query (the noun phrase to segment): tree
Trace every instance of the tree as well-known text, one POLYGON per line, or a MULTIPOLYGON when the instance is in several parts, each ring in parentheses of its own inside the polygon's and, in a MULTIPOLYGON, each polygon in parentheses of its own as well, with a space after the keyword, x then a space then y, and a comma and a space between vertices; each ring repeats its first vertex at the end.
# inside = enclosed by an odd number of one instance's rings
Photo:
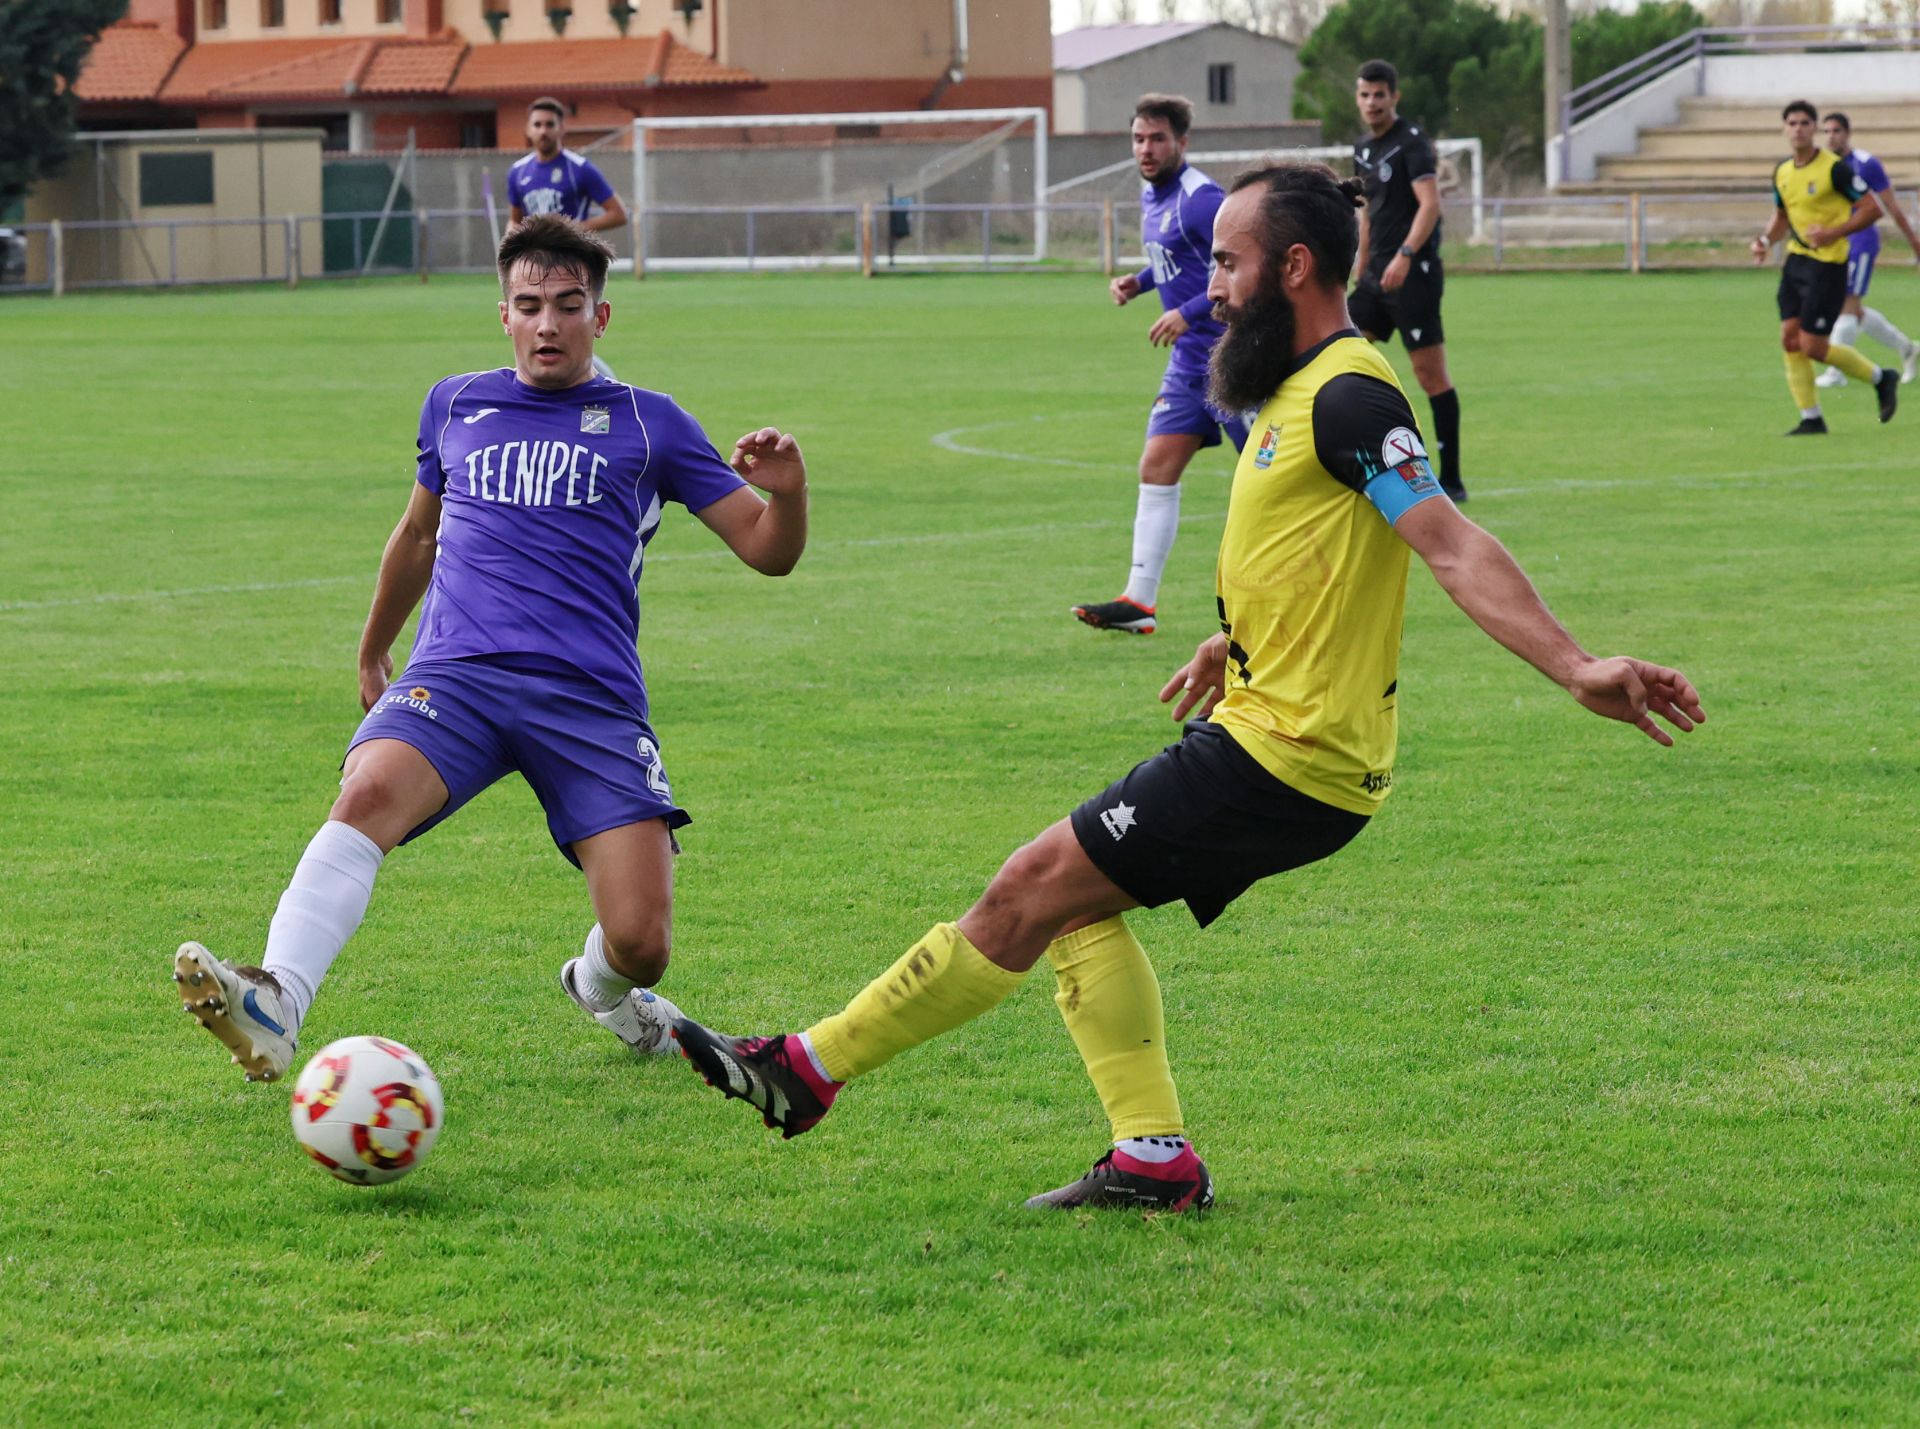
POLYGON ((1484 61, 1511 42, 1511 27, 1535 23, 1522 17, 1509 21, 1482 0, 1347 0, 1333 7, 1302 47, 1294 95, 1294 116, 1319 120, 1329 142, 1351 137, 1357 125, 1353 98, 1354 76, 1360 63, 1375 57, 1391 59, 1400 73, 1401 112, 1439 132, 1448 132, 1453 107, 1451 85, 1455 65, 1472 57, 1484 61))
POLYGON ((0 213, 14 205, 41 179, 62 172, 70 156, 75 100, 73 91, 89 51, 101 31, 125 14, 129 0, 7 0, 0 4, 0 168, 0 213))
POLYGON ((1688 0, 1644 0, 1632 13, 1601 9, 1572 21, 1570 36, 1573 84, 1579 86, 1709 22, 1688 0))

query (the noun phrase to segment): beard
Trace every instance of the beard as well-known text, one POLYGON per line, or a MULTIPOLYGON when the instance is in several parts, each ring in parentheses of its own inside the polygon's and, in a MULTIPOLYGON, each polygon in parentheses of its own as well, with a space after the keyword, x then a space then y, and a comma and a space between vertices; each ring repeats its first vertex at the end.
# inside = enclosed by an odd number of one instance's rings
POLYGON ((1226 323, 1226 329, 1210 355, 1208 369, 1208 400, 1218 411, 1237 414, 1262 407, 1278 389, 1294 359, 1296 320, 1295 309, 1278 282, 1260 292, 1238 309, 1217 303, 1214 314, 1226 323))

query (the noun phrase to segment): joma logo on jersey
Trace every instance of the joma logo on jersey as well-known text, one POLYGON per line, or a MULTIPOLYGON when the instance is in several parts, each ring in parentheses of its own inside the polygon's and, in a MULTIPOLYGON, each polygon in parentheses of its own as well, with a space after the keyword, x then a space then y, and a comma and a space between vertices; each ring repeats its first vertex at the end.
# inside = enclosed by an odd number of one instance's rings
POLYGON ((1284 424, 1269 424, 1255 454, 1255 466, 1259 469, 1267 469, 1271 464, 1277 452, 1278 440, 1284 424))

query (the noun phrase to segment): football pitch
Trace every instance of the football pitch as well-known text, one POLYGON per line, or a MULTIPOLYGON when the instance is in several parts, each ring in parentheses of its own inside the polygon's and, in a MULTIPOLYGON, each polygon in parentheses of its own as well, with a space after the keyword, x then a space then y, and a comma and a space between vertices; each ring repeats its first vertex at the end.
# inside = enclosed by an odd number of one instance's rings
MULTIPOLYGON (((1792 1424, 1911 1421, 1920 1371, 1920 1000, 1915 999, 1920 385, 1885 428, 1860 385, 1825 396, 1832 437, 1793 442, 1767 273, 1460 277, 1446 307, 1472 505, 1588 648, 1679 665, 1700 686, 1711 721, 1671 751, 1589 715, 1470 625, 1415 561, 1405 622, 1397 789, 1373 827, 1331 861, 1260 885, 1203 934, 1180 907, 1131 915, 1164 985, 1173 1068, 1220 1201, 1205 1219, 1024 1212, 1019 1202, 1084 1171, 1108 1133, 1041 969, 1001 1009, 852 1086, 820 1129, 786 1145, 672 1059, 639 1065, 564 999, 554 975, 591 923, 583 887, 516 778, 386 862, 370 911, 302 1029, 303 1050, 367 1032, 412 1044, 446 1089, 447 1130, 420 1171, 388 1189, 348 1189, 310 1165, 289 1136, 286 1086, 250 1086, 178 1007, 168 961, 183 937, 252 962, 285 879, 328 804, 358 711, 353 656, 382 545, 409 496, 420 397, 439 375, 510 362, 483 278, 0 303, 8 462, 0 480, 0 887, 0 1423, 255 1424, 1792 1424)), ((677 868, 675 956, 661 991, 729 1032, 789 1031, 836 1007, 935 921, 959 916, 1009 851, 1176 734, 1154 693, 1214 625, 1211 575, 1230 463, 1196 462, 1153 638, 1099 635, 1066 614, 1123 583, 1141 430, 1161 360, 1095 277, 616 279, 605 353, 625 379, 673 393, 721 444, 762 423, 794 430, 811 466, 813 545, 791 578, 759 578, 672 507, 642 580, 642 655, 674 791, 694 814, 677 868)), ((1920 322, 1920 278, 1888 272, 1875 299, 1899 323, 1920 322)))

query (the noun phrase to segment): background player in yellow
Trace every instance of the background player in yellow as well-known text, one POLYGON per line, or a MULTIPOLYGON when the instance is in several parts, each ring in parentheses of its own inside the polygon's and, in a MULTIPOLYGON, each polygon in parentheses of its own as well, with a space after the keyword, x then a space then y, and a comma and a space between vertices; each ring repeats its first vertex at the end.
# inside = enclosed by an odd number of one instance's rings
POLYGON ((817 1124, 846 1082, 998 1005, 1044 954, 1055 967, 1058 1005, 1108 1115, 1114 1144, 1082 1178, 1028 1201, 1034 1207, 1101 1205, 1182 1211, 1211 1202, 1212 1179, 1189 1143, 1169 1066, 1158 980, 1122 914, 1182 899, 1203 926, 1259 879, 1329 856, 1354 838, 1389 792, 1396 739, 1398 649, 1409 549, 1420 552, 1451 597, 1487 632, 1594 711, 1671 745, 1655 714, 1685 732, 1705 717, 1695 690, 1681 673, 1629 657, 1593 657, 1552 617, 1511 555, 1440 492, 1410 409, 1386 361, 1352 326, 1343 294, 1358 244, 1354 205, 1360 185, 1318 165, 1277 165, 1241 176, 1216 218, 1211 293, 1228 325, 1210 360, 1211 398, 1225 410, 1259 409, 1235 474, 1216 580, 1223 626, 1159 692, 1177 720, 1196 713, 1182 737, 1016 851, 961 920, 937 925, 844 1008, 801 1033, 732 1040, 681 1017, 673 1034, 704 1078, 792 1137, 817 1124))
POLYGON ((1772 179, 1776 209, 1766 230, 1751 242, 1755 263, 1764 262, 1772 244, 1785 236, 1789 247, 1776 296, 1788 384, 1802 418, 1788 436, 1827 434, 1818 399, 1813 364, 1821 361, 1876 387, 1881 423, 1892 419, 1898 402, 1899 373, 1873 364, 1854 349, 1829 339, 1845 303, 1849 236, 1878 220, 1881 210, 1862 179, 1836 155, 1817 144, 1818 114, 1810 102, 1796 99, 1782 110, 1783 130, 1793 154, 1777 166, 1772 179))

